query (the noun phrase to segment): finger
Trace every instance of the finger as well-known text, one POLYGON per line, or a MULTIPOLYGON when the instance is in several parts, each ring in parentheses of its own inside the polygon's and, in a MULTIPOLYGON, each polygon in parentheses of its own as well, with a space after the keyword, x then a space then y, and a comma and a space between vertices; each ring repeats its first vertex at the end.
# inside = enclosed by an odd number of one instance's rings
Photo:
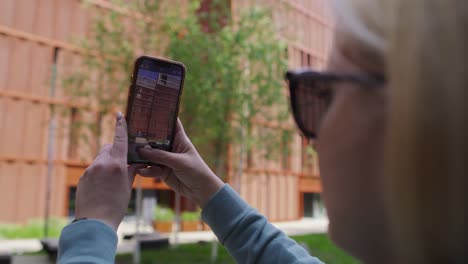
POLYGON ((111 156, 118 159, 122 160, 126 160, 127 157, 128 145, 127 127, 125 119, 122 114, 123 113, 118 112, 116 117, 116 121, 115 134, 113 143, 111 151, 111 156))
POLYGON ((175 134, 177 135, 175 136, 181 139, 184 138, 182 139, 187 139, 188 141, 188 136, 186 134, 182 123, 180 119, 178 117, 176 127, 175 134))
POLYGON ((103 156, 107 153, 107 154, 111 152, 110 151, 112 147, 112 145, 110 144, 105 144, 100 150, 98 154, 95 159, 95 161, 97 161, 103 156))
POLYGON ((181 192, 182 190, 183 183, 177 178, 173 171, 169 172, 171 173, 165 175, 165 177, 162 177, 163 182, 167 184, 171 189, 177 192, 181 192))
POLYGON ((182 156, 179 154, 161 150, 144 147, 139 150, 139 154, 144 158, 156 164, 160 164, 173 168, 180 164, 182 156))
POLYGON ((171 170, 167 167, 155 166, 151 166, 151 167, 140 169, 137 171, 139 175, 144 176, 142 177, 147 177, 164 178, 169 174, 171 170))
POLYGON ((132 186, 137 172, 139 170, 146 167, 146 165, 142 164, 133 164, 129 166, 128 167, 128 177, 129 185, 132 186))
POLYGON ((180 119, 178 118, 177 117, 176 132, 177 133, 181 132, 181 133, 185 134, 185 129, 184 131, 183 125, 180 119))
POLYGON ((167 167, 155 166, 151 166, 153 167, 145 168, 138 170, 138 174, 144 177, 151 177, 160 179, 164 182, 172 189, 175 191, 180 191, 182 183, 181 182, 175 175, 171 169, 167 167))
POLYGON ((173 151, 177 153, 189 152, 195 150, 195 149, 192 143, 186 134, 183 125, 179 118, 177 121, 174 143, 173 151))
POLYGON ((143 169, 147 167, 147 165, 143 164, 133 164, 128 166, 128 172, 132 174, 136 174, 141 169, 143 169))
POLYGON ((97 156, 99 156, 103 154, 103 153, 110 152, 111 147, 112 149, 112 144, 106 144, 102 146, 97 156))

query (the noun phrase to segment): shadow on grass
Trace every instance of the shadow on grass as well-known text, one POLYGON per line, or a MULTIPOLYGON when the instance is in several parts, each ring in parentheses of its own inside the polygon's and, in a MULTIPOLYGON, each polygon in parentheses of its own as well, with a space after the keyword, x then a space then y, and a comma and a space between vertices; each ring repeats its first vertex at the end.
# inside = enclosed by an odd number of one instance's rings
POLYGON ((334 245, 328 238, 326 234, 316 234, 312 235, 307 235, 297 236, 291 237, 299 243, 305 243, 309 247, 311 255, 318 258, 323 262, 329 264, 357 264, 361 263, 354 258, 350 256, 342 250, 334 245))
MULTIPOLYGON (((143 251, 141 261, 142 264, 163 263, 195 263, 193 264, 202 263, 210 263, 211 249, 211 243, 200 243, 196 244, 185 244, 160 250, 148 251, 143 251)), ((229 254, 226 249, 220 246, 218 252, 218 258, 216 263, 236 263, 229 254)), ((132 255, 118 255, 116 259, 116 264, 132 264, 132 255)))
MULTIPOLYGON (((141 262, 142 264, 163 263, 192 263, 196 264, 201 263, 210 263, 211 249, 211 243, 202 243, 198 244, 186 244, 160 250, 156 251, 143 251, 141 262)), ((360 262, 351 257, 335 246, 331 242, 324 234, 316 234, 291 237, 300 243, 305 243, 309 248, 312 255, 329 264, 356 264, 360 262)), ((229 254, 226 249, 220 246, 218 252, 218 256, 216 264, 235 263, 235 262, 229 254)), ((132 264, 132 255, 118 255, 115 262, 118 264, 132 264)))

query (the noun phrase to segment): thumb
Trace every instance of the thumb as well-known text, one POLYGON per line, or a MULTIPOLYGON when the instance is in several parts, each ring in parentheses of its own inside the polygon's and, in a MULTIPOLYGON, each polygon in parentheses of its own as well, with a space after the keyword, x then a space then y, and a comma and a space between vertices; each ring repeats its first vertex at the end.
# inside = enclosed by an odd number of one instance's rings
POLYGON ((164 165, 171 168, 177 167, 178 164, 180 164, 182 158, 180 154, 170 152, 157 149, 154 149, 150 147, 144 147, 139 150, 139 154, 144 158, 156 164, 164 165))
POLYGON ((111 156, 118 159, 122 160, 126 160, 127 156, 128 143, 127 128, 126 122, 124 117, 123 117, 122 113, 119 112, 116 117, 115 135, 111 151, 111 156))

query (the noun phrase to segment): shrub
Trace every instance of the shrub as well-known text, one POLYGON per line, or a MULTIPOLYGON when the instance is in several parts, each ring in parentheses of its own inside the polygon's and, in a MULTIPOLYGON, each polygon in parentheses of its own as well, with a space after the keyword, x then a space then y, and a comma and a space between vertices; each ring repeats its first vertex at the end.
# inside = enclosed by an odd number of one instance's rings
POLYGON ((200 212, 198 211, 192 212, 184 211, 186 212, 182 212, 181 217, 183 221, 198 221, 200 217, 200 212))
MULTIPOLYGON (((27 222, 27 223, 22 225, 20 224, 0 223, 0 238, 9 239, 32 238, 44 238, 44 220, 32 219, 27 222)), ((49 222, 49 237, 58 237, 61 231, 65 226, 67 224, 67 220, 62 218, 51 218, 49 222)))
POLYGON ((156 206, 155 211, 154 217, 156 221, 173 221, 175 216, 174 212, 171 208, 160 206, 156 206))

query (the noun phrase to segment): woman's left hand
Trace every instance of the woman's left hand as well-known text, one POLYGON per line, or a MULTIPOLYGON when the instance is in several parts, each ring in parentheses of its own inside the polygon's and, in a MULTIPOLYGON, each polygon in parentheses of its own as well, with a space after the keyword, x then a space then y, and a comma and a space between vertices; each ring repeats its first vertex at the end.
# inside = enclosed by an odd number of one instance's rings
POLYGON ((87 169, 79 181, 76 196, 76 219, 81 218, 95 219, 104 222, 116 230, 125 215, 131 195, 132 185, 137 169, 145 167, 142 165, 127 165, 127 153, 128 149, 127 134, 127 127, 125 119, 121 113, 118 113, 116 119, 115 137, 112 145, 105 145, 100 152, 94 161, 87 169))

